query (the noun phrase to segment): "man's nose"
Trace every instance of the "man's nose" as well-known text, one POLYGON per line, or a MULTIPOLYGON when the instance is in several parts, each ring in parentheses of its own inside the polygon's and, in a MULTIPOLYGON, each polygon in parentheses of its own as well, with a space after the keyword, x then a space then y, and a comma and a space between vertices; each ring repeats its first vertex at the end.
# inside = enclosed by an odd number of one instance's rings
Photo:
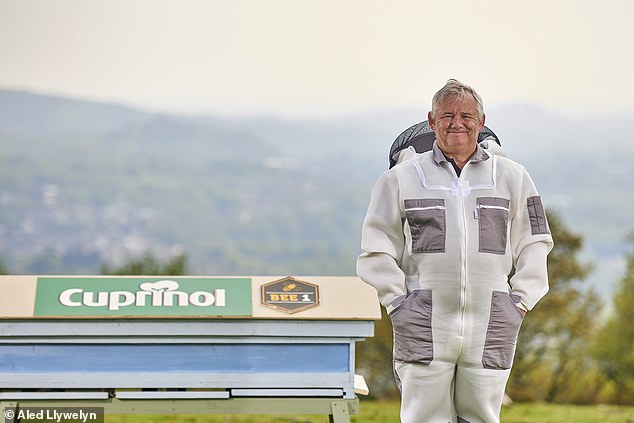
POLYGON ((463 126, 464 122, 464 121, 461 116, 456 115, 454 116, 453 116, 450 123, 450 127, 459 127, 463 126))

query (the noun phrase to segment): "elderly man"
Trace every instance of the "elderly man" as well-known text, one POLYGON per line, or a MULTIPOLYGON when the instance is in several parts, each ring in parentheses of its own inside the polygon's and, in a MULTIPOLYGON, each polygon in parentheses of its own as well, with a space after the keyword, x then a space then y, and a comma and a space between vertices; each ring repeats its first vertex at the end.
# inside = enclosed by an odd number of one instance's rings
POLYGON ((451 422, 498 422, 501 404, 513 359, 518 332, 524 316, 548 290, 546 258, 553 245, 541 200, 525 168, 507 158, 492 154, 478 145, 477 138, 485 120, 481 98, 472 88, 455 80, 451 80, 434 96, 428 120, 437 137, 431 150, 404 161, 383 174, 374 187, 362 231, 362 252, 357 261, 357 274, 377 290, 381 302, 391 316, 394 333, 394 367, 402 398, 401 417, 402 422, 446 423, 451 422))

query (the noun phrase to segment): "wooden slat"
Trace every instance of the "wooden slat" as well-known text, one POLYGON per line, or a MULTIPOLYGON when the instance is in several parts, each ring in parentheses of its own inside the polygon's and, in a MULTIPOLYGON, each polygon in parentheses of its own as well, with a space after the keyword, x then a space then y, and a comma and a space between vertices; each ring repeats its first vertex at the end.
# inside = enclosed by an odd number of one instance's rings
POLYGON ((332 373, 250 373, 212 373, 202 372, 198 373, 160 372, 109 372, 105 373, 93 372, 66 372, 22 373, 0 372, 0 389, 22 389, 31 388, 54 389, 97 389, 120 388, 188 388, 215 389, 248 388, 334 388, 353 389, 353 377, 348 372, 332 373))
POLYGON ((115 397, 119 399, 144 399, 167 400, 200 399, 228 399, 230 396, 229 391, 116 391, 115 397))
POLYGON ((70 391, 60 392, 37 392, 5 391, 0 393, 0 400, 101 400, 109 398, 108 392, 74 392, 70 391))
POLYGON ((342 389, 231 389, 231 397, 335 397, 342 398, 344 393, 342 389))
POLYGON ((13 339, 17 337, 37 337, 58 338, 87 337, 103 338, 131 336, 146 337, 158 336, 165 337, 195 337, 204 336, 208 337, 225 336, 248 337, 282 337, 289 336, 299 338, 321 336, 336 338, 341 337, 365 338, 373 335, 373 321, 336 321, 321 320, 317 321, 287 320, 263 320, 253 319, 248 321, 231 319, 221 320, 200 320, 192 319, 170 320, 107 319, 77 320, 70 319, 24 320, 14 320, 0 319, 0 341, 13 339))

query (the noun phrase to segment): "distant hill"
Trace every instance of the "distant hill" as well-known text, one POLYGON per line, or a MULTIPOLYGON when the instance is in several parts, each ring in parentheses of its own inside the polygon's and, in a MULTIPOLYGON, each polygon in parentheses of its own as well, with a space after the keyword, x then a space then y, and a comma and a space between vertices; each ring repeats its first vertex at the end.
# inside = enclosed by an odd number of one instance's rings
MULTIPOLYGON (((101 262, 115 264, 151 248, 159 257, 185 250, 193 273, 222 275, 353 274, 359 247, 360 228, 373 183, 387 165, 387 152, 392 141, 404 128, 425 118, 425 111, 403 110, 354 115, 328 120, 289 120, 266 117, 226 119, 210 116, 182 116, 151 113, 113 104, 103 104, 15 91, 0 92, 0 258, 12 272, 42 274, 98 273, 101 262)), ((592 120, 563 119, 528 104, 487 110, 487 125, 497 133, 510 156, 528 167, 548 206, 558 210, 571 228, 586 237, 586 256, 598 264, 592 280, 604 293, 609 291, 623 271, 622 242, 625 232, 633 229, 634 188, 632 164, 634 119, 592 120)))

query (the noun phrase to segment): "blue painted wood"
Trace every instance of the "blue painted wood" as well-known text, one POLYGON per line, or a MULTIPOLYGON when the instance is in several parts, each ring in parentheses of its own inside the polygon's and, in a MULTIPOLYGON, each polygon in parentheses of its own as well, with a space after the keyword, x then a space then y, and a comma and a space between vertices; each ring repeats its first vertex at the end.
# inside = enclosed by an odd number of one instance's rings
POLYGON ((0 372, 123 372, 206 372, 229 373, 291 373, 346 372, 350 371, 350 344, 340 344, 162 344, 140 345, 118 344, 102 345, 88 344, 52 344, 38 345, 8 344, 0 345, 0 372))

